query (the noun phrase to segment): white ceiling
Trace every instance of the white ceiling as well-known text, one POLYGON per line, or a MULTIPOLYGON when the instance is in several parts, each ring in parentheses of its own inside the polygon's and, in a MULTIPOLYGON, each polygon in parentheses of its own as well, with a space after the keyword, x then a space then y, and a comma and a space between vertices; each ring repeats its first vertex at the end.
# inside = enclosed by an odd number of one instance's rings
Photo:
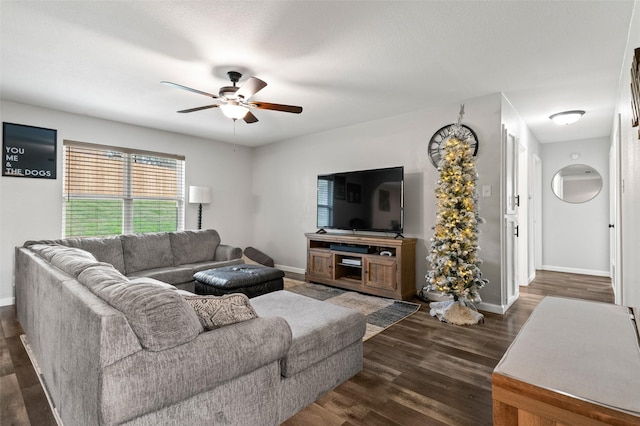
MULTIPOLYGON (((614 104, 634 1, 157 1, 0 1, 1 44, 0 95, 2 99, 250 146, 263 144, 412 111, 459 103, 491 93, 504 92, 538 139, 547 142, 609 136, 613 122, 614 104), (235 125, 217 109, 177 115, 176 110, 212 104, 206 97, 159 84, 164 79, 214 94, 227 83, 225 71, 239 68, 269 83, 252 100, 304 106, 302 115, 254 109, 259 123, 235 125), (588 111, 580 122, 559 128, 547 118, 551 113, 579 108, 588 111)), ((475 113, 467 109, 468 120, 475 113)))

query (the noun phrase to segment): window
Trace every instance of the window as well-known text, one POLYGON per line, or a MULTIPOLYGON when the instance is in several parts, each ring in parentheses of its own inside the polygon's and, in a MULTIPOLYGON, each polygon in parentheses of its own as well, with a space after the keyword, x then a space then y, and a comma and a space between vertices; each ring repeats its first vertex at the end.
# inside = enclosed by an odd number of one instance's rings
POLYGON ((329 178, 319 177, 317 184, 317 226, 321 228, 324 227, 329 227, 333 226, 332 220, 333 216, 332 212, 333 208, 334 181, 329 178))
POLYGON ((184 229, 184 156, 132 150, 70 141, 64 141, 63 233, 65 237, 118 235, 124 233, 174 231, 184 229))

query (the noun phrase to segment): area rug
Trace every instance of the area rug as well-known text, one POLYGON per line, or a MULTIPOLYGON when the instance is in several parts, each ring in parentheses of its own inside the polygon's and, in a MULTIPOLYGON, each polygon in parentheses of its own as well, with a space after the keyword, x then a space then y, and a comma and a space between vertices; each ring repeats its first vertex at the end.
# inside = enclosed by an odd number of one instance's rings
POLYGON ((41 370, 39 366, 31 348, 27 340, 26 334, 21 334, 20 337, 22 343, 36 373, 51 409, 58 426, 63 426, 63 424, 58 411, 53 402, 51 398, 47 387, 41 370))
POLYGON ((360 293, 317 284, 308 283, 284 277, 284 289, 293 292, 309 297, 356 310, 361 312, 366 316, 367 322, 366 331, 363 342, 377 334, 415 313, 419 310, 420 304, 374 296, 366 295, 360 293))

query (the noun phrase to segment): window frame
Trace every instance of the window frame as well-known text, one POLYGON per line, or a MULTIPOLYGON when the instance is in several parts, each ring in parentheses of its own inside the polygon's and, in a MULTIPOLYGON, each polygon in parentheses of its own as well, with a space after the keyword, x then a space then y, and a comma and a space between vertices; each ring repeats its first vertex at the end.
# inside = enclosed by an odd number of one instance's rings
POLYGON ((325 227, 329 228, 333 226, 333 221, 334 197, 335 183, 333 179, 325 176, 319 176, 317 182, 317 216, 316 221, 318 227, 323 228, 325 227), (321 223, 321 217, 326 217, 326 223, 321 223))
MULTIPOLYGON (((67 207, 70 200, 79 200, 83 199, 90 200, 110 200, 121 201, 122 213, 121 234, 129 234, 134 232, 135 209, 134 205, 137 200, 166 201, 176 202, 176 231, 184 230, 186 201, 185 200, 185 177, 186 163, 184 155, 170 154, 158 152, 68 140, 63 140, 63 147, 62 233, 64 238, 81 237, 86 235, 67 235, 67 207), (69 149, 77 148, 107 153, 112 152, 123 159, 122 182, 122 193, 117 195, 108 195, 97 193, 75 193, 68 192, 69 167, 68 163, 69 149), (176 161, 176 196, 164 196, 154 195, 150 196, 134 195, 134 179, 132 171, 135 163, 144 164, 138 161, 141 157, 151 157, 164 160, 176 161)), ((118 235, 111 233, 106 233, 99 236, 118 235)))

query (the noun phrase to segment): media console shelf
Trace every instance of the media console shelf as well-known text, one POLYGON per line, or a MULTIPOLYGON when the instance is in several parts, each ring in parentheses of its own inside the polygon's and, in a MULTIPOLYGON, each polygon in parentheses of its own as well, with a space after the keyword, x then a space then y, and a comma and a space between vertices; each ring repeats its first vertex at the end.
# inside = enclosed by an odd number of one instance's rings
POLYGON ((307 281, 320 283, 355 291, 402 300, 409 299, 416 295, 415 278, 415 254, 416 238, 398 238, 363 235, 307 233, 307 265, 305 277, 307 281))

